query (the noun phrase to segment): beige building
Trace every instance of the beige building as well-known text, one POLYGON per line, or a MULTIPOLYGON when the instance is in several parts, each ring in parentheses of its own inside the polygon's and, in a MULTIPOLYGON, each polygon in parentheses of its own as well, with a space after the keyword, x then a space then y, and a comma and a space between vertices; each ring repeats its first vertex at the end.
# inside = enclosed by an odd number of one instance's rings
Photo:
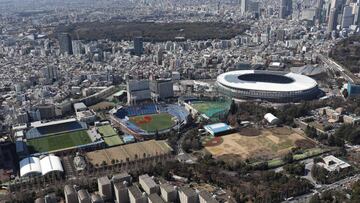
POLYGON ((177 188, 169 184, 165 183, 166 184, 161 184, 160 187, 161 197, 167 202, 176 202, 176 201, 178 198, 178 193, 177 188))
POLYGON ((145 174, 140 176, 139 177, 139 182, 143 190, 148 194, 158 193, 159 191, 159 187, 152 178, 147 175, 149 174, 145 174))

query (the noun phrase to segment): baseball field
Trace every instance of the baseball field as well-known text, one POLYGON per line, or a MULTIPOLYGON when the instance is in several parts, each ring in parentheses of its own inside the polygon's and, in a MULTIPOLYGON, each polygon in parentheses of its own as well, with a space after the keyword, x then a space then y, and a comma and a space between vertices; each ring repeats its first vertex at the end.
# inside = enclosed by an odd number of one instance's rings
POLYGON ((148 132, 155 132, 156 130, 160 131, 171 128, 172 127, 176 124, 171 115, 167 113, 162 113, 158 114, 146 115, 130 117, 129 119, 132 123, 136 125, 142 129, 148 132))

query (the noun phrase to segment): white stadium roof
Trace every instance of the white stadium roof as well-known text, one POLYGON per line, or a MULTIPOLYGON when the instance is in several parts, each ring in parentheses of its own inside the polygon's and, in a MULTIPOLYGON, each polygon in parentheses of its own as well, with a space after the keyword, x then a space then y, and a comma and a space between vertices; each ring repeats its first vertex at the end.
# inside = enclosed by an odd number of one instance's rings
POLYGON ((54 155, 49 155, 40 159, 36 157, 29 157, 24 159, 20 161, 20 176, 41 175, 45 175, 51 172, 57 171, 62 172, 63 172, 63 168, 61 163, 60 158, 54 155))
POLYGON ((29 157, 20 161, 20 176, 35 175, 41 175, 42 173, 40 163, 40 159, 36 157, 29 157))
POLYGON ((306 76, 293 73, 278 72, 272 71, 245 70, 240 70, 236 71, 227 72, 222 74, 217 77, 217 82, 226 87, 235 89, 258 90, 263 91, 286 92, 304 91, 317 87, 317 82, 311 78, 306 76), (257 74, 265 75, 269 75, 269 79, 273 76, 273 77, 280 76, 292 80, 291 82, 281 83, 274 81, 256 81, 255 79, 251 80, 243 80, 239 79, 239 76, 248 75, 252 75, 252 74, 256 75, 257 74))

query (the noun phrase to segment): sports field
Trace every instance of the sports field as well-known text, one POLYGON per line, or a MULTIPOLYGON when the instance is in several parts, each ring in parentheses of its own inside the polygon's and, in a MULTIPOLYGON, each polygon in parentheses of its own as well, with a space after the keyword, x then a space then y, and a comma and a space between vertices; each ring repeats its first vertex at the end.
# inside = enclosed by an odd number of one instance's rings
POLYGON ((244 160, 249 158, 252 159, 259 159, 266 160, 271 159, 282 156, 289 152, 293 147, 310 146, 315 144, 310 141, 306 139, 292 130, 285 128, 276 128, 272 129, 264 129, 260 130, 252 129, 247 129, 243 132, 231 134, 230 135, 222 136, 222 142, 219 142, 219 145, 213 146, 207 146, 206 149, 215 157, 236 156, 244 160))
POLYGON ((191 104, 191 106, 194 108, 199 112, 202 114, 204 114, 208 117, 210 118, 214 116, 216 114, 222 112, 228 111, 228 110, 230 107, 231 102, 229 101, 196 101, 191 104))
POLYGON ((80 145, 87 144, 92 142, 86 130, 82 130, 84 131, 78 131, 66 133, 44 137, 28 140, 27 144, 29 148, 32 153, 40 152, 55 151, 61 149, 69 148, 80 145))
POLYGON ((110 147, 119 145, 123 144, 123 142, 119 136, 111 125, 103 125, 105 126, 101 126, 97 127, 98 131, 102 136, 106 145, 110 147))
POLYGON ((104 137, 110 137, 116 135, 117 135, 117 134, 111 125, 106 125, 102 126, 99 126, 98 129, 99 133, 104 137))
POLYGON ((167 113, 159 113, 161 114, 156 114, 139 116, 131 117, 129 118, 130 122, 131 122, 147 132, 155 132, 156 130, 160 131, 171 128, 172 127, 176 124, 171 115, 167 113))

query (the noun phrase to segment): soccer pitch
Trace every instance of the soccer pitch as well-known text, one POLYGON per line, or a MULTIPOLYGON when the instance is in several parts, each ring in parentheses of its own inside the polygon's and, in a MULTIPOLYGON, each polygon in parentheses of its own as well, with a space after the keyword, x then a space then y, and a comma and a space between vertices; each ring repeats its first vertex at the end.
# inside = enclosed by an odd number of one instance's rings
POLYGON ((29 148, 32 153, 54 151, 62 149, 69 148, 80 145, 87 144, 92 142, 86 130, 82 130, 84 131, 79 131, 71 132, 44 137, 33 139, 28 141, 27 144, 29 148))
POLYGON ((130 117, 129 119, 132 123, 136 125, 142 129, 147 132, 155 132, 156 130, 160 131, 168 129, 172 127, 176 124, 171 115, 167 113, 159 113, 161 114, 144 115, 140 116, 130 117))

